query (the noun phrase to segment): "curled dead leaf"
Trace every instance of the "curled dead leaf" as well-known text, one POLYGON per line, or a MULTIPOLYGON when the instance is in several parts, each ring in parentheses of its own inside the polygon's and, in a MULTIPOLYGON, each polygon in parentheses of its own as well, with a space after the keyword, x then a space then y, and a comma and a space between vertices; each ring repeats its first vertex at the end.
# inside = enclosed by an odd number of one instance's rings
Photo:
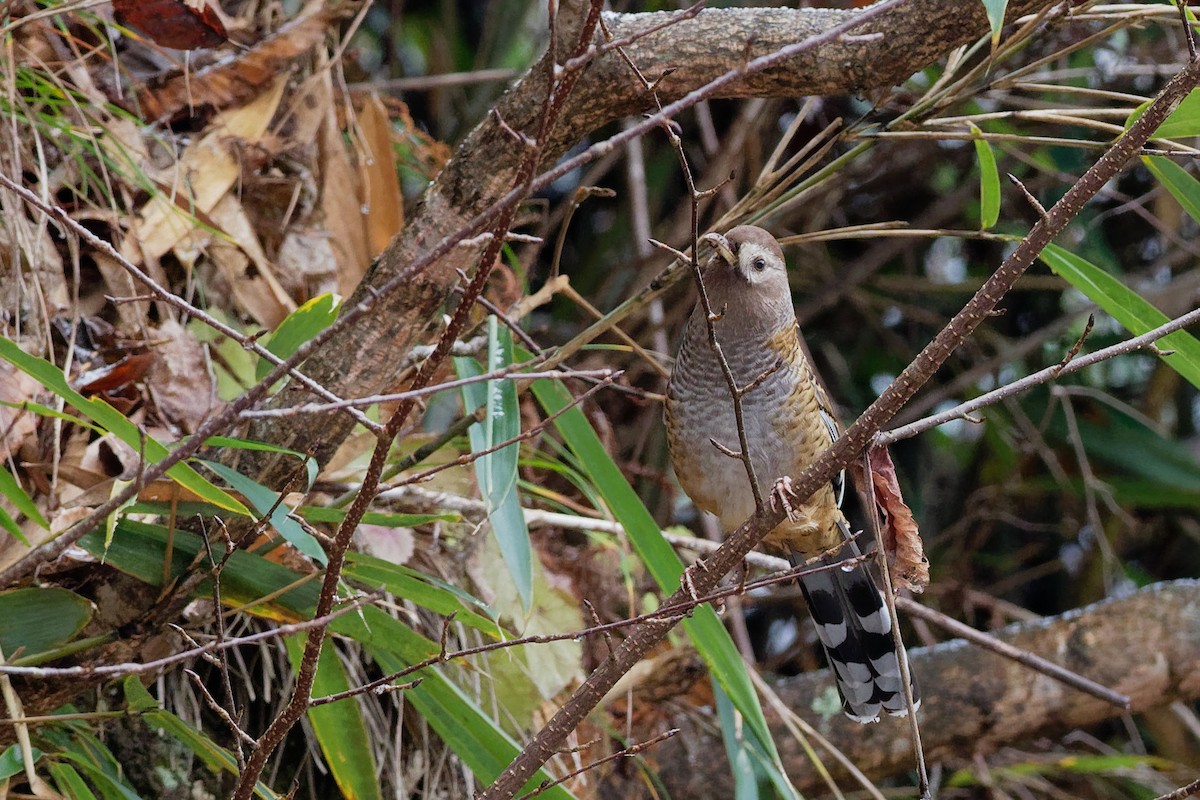
POLYGON ((929 565, 924 553, 918 527, 911 510, 904 501, 892 460, 886 446, 869 450, 871 478, 875 503, 885 515, 883 536, 885 550, 889 557, 894 581, 899 586, 906 588, 915 593, 922 593, 929 582, 929 565))

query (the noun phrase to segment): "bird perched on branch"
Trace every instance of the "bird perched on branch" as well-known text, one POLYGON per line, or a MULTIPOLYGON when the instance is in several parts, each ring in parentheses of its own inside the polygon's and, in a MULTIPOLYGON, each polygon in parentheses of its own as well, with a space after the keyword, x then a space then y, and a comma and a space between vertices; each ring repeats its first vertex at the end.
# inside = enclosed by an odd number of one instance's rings
MULTIPOLYGON (((715 251, 702 270, 702 282, 709 301, 715 335, 739 393, 746 444, 761 496, 786 504, 789 516, 762 540, 763 549, 783 555, 796 564, 821 555, 819 567, 798 578, 835 677, 846 715, 858 722, 877 721, 881 710, 901 717, 907 712, 890 613, 863 558, 843 567, 836 563, 859 555, 840 507, 844 473, 809 497, 789 499, 789 477, 800 473, 838 438, 840 428, 803 352, 782 250, 771 234, 759 227, 738 226, 723 236, 711 233, 703 238, 715 251)), ((669 385, 664 413, 671 457, 678 480, 696 506, 717 516, 725 533, 733 532, 756 512, 755 494, 740 454, 739 434, 732 393, 721 360, 710 341, 710 320, 702 302, 698 302, 686 325, 669 385)))

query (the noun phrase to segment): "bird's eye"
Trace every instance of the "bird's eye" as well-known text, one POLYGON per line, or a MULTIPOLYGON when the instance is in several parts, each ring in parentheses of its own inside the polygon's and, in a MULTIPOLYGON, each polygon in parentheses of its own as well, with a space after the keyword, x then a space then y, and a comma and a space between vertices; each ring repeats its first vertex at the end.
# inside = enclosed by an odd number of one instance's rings
POLYGON ((758 257, 753 260, 752 265, 757 271, 761 271, 765 269, 766 265, 765 259, 761 257, 758 257))

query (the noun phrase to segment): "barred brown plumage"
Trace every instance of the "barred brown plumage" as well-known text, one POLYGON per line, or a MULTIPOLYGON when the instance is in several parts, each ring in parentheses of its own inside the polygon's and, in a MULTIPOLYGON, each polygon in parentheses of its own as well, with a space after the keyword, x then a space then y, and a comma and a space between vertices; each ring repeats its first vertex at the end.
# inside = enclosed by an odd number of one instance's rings
MULTIPOLYGON (((782 249, 767 230, 741 225, 724 236, 709 235, 715 251, 703 270, 703 282, 715 314, 717 337, 738 387, 755 386, 742 396, 742 415, 750 458, 763 491, 804 470, 839 434, 839 427, 806 358, 799 336, 782 249)), ((724 531, 731 532, 755 513, 754 496, 743 463, 714 447, 714 441, 735 452, 739 441, 730 390, 710 341, 705 309, 698 303, 684 330, 668 390, 664 414, 672 462, 680 484, 699 509, 716 514, 724 531)), ((901 716, 907 712, 889 612, 866 564, 860 560, 847 567, 833 566, 801 575, 800 583, 836 680, 847 716, 858 722, 875 721, 882 711, 901 716)), ((762 547, 798 563, 831 550, 822 560, 829 566, 857 554, 840 507, 842 476, 802 502, 792 502, 788 518, 763 538, 762 547)))

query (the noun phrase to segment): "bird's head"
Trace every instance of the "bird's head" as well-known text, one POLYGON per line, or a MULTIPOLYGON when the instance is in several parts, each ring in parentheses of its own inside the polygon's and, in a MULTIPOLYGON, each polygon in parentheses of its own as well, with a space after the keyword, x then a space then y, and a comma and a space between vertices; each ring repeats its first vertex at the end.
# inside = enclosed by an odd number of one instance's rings
POLYGON ((713 233, 706 234, 700 239, 714 249, 704 274, 705 285, 715 299, 728 300, 728 295, 752 294, 787 299, 790 308, 790 295, 786 264, 780 245, 770 233, 760 227, 744 225, 733 228, 724 235, 713 233))

